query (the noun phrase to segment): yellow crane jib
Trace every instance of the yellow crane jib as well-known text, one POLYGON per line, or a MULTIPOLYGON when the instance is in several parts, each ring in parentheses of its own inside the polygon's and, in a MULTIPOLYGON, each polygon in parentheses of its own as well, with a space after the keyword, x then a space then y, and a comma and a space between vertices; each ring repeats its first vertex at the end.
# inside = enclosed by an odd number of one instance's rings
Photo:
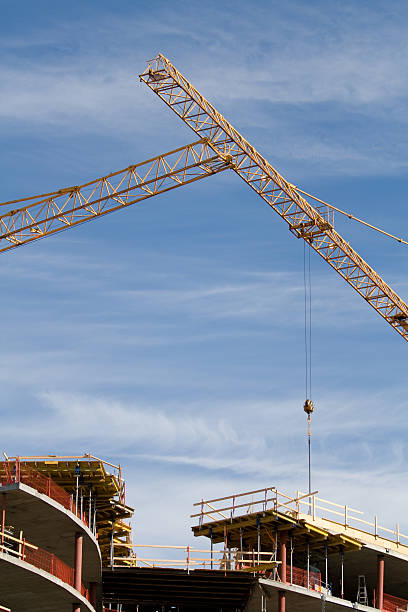
POLYGON ((148 68, 138 77, 162 100, 200 137, 208 139, 208 146, 223 159, 228 156, 230 166, 288 225, 291 232, 303 239, 408 342, 408 306, 363 259, 335 230, 333 226, 323 214, 308 202, 292 184, 281 176, 277 170, 225 119, 163 55, 159 55, 148 63, 148 68))
POLYGON ((191 183, 216 174, 231 167, 231 159, 225 154, 219 155, 211 148, 206 137, 195 142, 81 185, 62 189, 54 192, 7 202, 0 204, 0 252, 11 249, 121 209, 159 194, 191 183), (22 204, 20 208, 6 209, 15 204, 22 204), (2 209, 7 211, 1 214, 2 209))

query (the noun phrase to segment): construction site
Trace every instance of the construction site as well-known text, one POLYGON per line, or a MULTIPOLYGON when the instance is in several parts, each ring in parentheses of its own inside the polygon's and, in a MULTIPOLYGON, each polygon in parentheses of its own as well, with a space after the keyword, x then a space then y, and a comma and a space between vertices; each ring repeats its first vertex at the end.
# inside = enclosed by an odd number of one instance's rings
MULTIPOLYGON (((4 452, 0 467, 1 538, 0 555, 0 610, 7 612, 94 612, 306 612, 351 610, 397 612, 408 611, 408 536, 400 531, 397 517, 404 509, 396 507, 395 525, 382 525, 374 514, 370 519, 363 518, 363 510, 321 497, 321 492, 312 490, 311 467, 311 421, 314 410, 311 394, 310 356, 306 347, 306 396, 304 406, 308 428, 308 490, 280 492, 272 482, 263 488, 192 501, 191 524, 185 528, 197 538, 197 546, 153 544, 136 540, 131 523, 134 509, 128 505, 123 467, 89 454, 68 456, 9 456, 4 452)), ((300 189, 285 179, 192 85, 162 54, 150 61, 138 78, 195 133, 194 142, 84 184, 3 203, 0 216, 0 252, 5 252, 225 171, 237 174, 285 223, 290 232, 324 260, 383 320, 385 325, 408 342, 408 305, 334 228, 334 213, 345 215, 399 242, 404 241, 300 189)))

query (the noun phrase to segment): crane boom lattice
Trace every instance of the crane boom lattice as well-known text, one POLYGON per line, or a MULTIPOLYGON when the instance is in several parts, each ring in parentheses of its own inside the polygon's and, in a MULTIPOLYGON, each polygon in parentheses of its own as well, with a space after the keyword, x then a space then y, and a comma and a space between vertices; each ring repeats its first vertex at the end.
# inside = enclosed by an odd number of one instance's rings
POLYGON ((297 237, 303 239, 341 276, 401 335, 408 341, 408 306, 340 235, 335 230, 328 217, 308 202, 290 182, 283 178, 275 168, 242 136, 233 127, 192 85, 163 55, 159 54, 157 58, 149 62, 147 69, 139 76, 198 136, 207 138, 210 146, 214 152, 225 159, 230 159, 233 170, 272 208, 288 223, 290 231, 297 237))
POLYGON ((37 196, 2 203, 0 206, 9 208, 17 204, 24 205, 10 210, 0 215, 0 252, 14 248, 126 207, 151 197, 215 174, 228 168, 230 164, 223 157, 218 155, 209 145, 206 139, 201 140, 158 156, 84 184, 37 196))

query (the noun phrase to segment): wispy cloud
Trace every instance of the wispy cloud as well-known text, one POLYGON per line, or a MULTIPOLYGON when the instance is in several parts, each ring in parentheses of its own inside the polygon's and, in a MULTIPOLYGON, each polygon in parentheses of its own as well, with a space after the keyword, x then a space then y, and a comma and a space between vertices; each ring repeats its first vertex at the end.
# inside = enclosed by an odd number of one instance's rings
POLYGON ((20 121, 68 127, 73 132, 99 130, 101 125, 115 136, 146 134, 155 126, 157 144, 161 144, 163 128, 169 138, 188 133, 176 117, 171 117, 137 82, 137 73, 143 70, 147 48, 165 52, 232 121, 249 130, 247 136, 278 161, 288 164, 289 171, 304 167, 304 173, 355 174, 356 164, 361 174, 400 172, 407 166, 401 161, 407 150, 401 138, 401 126, 406 124, 406 100, 408 88, 404 75, 408 66, 402 21, 395 19, 398 10, 379 11, 368 6, 362 10, 346 2, 342 11, 332 7, 331 18, 317 7, 306 7, 295 2, 292 7, 259 7, 255 13, 242 6, 234 14, 234 28, 222 26, 231 20, 229 10, 214 5, 215 17, 201 16, 208 25, 197 27, 196 16, 175 14, 169 7, 153 7, 150 16, 129 14, 126 19, 113 15, 93 18, 92 26, 99 34, 75 46, 81 32, 73 33, 69 23, 45 30, 43 39, 36 33, 24 39, 19 35, 5 37, 2 42, 5 62, 0 71, 3 87, 0 111, 3 123, 20 121), (260 14, 264 24, 270 23, 274 29, 259 30, 260 14), (141 34, 134 48, 135 27, 141 34), (66 52, 54 52, 62 45, 66 52), (155 18, 155 11, 160 11, 160 19, 155 18), (207 36, 209 26, 214 35, 207 36))

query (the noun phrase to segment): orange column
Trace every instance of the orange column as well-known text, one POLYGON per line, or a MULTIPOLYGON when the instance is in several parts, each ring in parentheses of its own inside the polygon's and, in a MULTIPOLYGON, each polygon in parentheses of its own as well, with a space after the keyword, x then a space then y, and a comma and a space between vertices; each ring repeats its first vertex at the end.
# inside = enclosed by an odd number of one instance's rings
POLYGON ((280 561, 279 576, 282 583, 287 583, 287 533, 283 531, 280 535, 278 546, 278 561, 280 561))
POLYGON ((74 583, 74 587, 77 591, 81 592, 82 580, 82 561, 83 541, 83 537, 82 533, 75 533, 75 570, 74 583))
MULTIPOLYGON (((282 583, 287 583, 287 547, 286 549, 287 541, 287 532, 281 532, 278 544, 278 561, 280 561, 279 574, 280 579, 282 583)), ((286 600, 286 595, 285 591, 278 591, 278 602, 279 600, 278 608, 279 612, 285 612, 286 600)))
POLYGON ((286 594, 284 591, 279 591, 278 594, 279 601, 278 610, 280 612, 285 612, 286 594))
POLYGON ((384 581, 384 555, 380 554, 377 558, 377 590, 376 607, 381 610, 383 609, 384 581))

